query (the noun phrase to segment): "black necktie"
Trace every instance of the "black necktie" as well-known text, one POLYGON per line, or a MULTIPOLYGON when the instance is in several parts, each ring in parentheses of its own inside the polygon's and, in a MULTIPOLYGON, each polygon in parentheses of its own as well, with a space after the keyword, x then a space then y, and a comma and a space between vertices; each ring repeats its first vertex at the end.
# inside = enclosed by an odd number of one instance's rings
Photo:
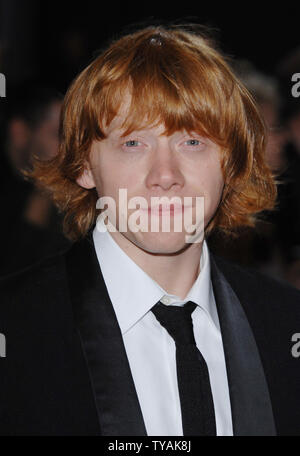
POLYGON ((165 328, 175 341, 176 347, 176 359, 178 384, 181 407, 183 431, 184 436, 191 436, 195 435, 208 436, 216 436, 216 428, 214 408, 208 370, 206 363, 201 353, 196 346, 193 330, 193 324, 191 315, 197 305, 190 301, 183 306, 167 306, 159 302, 151 309, 157 319, 165 328))

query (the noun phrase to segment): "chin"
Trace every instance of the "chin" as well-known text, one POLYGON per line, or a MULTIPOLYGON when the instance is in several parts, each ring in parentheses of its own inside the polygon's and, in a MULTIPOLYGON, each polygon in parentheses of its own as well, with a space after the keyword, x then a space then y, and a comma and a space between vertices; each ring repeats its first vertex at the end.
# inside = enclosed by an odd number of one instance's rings
POLYGON ((185 233, 165 233, 161 232, 157 233, 147 233, 131 233, 130 240, 137 246, 147 252, 155 254, 175 254, 187 248, 191 244, 187 244, 185 240, 185 233))

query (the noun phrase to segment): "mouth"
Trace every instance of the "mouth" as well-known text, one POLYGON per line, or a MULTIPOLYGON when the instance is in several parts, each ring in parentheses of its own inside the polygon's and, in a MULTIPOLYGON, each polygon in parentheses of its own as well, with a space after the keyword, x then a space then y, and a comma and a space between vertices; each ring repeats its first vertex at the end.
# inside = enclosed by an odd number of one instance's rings
POLYGON ((162 216, 165 215, 175 216, 176 215, 181 214, 186 210, 191 208, 191 206, 188 206, 176 204, 161 204, 161 205, 145 208, 141 208, 140 211, 148 213, 148 215, 162 216))

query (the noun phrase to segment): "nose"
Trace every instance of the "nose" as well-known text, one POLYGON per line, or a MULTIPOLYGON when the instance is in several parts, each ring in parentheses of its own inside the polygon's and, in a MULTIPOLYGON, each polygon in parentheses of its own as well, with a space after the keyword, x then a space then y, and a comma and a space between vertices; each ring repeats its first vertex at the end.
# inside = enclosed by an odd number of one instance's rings
POLYGON ((179 157, 176 156, 176 153, 170 145, 167 137, 162 137, 159 141, 157 146, 151 156, 148 173, 146 179, 146 186, 150 189, 155 191, 164 190, 176 190, 184 185, 184 178, 180 168, 179 157))

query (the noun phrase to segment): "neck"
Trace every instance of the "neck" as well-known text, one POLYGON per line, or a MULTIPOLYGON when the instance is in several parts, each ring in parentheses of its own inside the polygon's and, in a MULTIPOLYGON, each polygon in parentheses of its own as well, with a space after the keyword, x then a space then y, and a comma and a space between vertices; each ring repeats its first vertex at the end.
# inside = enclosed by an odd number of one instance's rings
POLYGON ((110 234, 118 245, 122 248, 127 255, 169 294, 177 295, 181 300, 185 298, 200 272, 200 259, 202 250, 203 242, 195 244, 191 244, 186 248, 175 254, 160 254, 148 252, 139 247, 117 231, 110 234))

